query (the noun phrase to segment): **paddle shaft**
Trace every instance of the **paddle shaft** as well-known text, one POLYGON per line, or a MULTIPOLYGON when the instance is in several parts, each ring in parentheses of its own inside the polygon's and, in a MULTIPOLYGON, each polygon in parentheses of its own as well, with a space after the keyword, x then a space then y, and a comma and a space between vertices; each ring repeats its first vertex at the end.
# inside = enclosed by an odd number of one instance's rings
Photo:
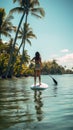
POLYGON ((58 83, 51 75, 49 75, 53 80, 56 86, 58 83))

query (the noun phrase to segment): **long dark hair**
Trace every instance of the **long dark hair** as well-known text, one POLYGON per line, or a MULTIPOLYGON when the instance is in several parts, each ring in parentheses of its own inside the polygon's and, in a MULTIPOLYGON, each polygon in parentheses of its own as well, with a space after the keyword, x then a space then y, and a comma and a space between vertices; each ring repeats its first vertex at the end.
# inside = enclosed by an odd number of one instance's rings
POLYGON ((41 53, 37 52, 35 54, 35 60, 40 60, 41 58, 40 54, 41 53))

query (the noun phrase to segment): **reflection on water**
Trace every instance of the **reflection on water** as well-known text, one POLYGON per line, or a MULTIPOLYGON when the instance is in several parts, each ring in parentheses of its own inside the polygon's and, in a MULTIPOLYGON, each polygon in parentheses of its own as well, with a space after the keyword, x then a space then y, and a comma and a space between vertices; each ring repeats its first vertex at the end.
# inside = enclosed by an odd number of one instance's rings
POLYGON ((26 118, 24 118, 28 116, 27 111, 27 101, 29 101, 29 95, 27 91, 23 90, 23 89, 22 87, 18 87, 14 84, 15 80, 12 85, 12 82, 7 82, 10 84, 8 85, 9 84, 6 85, 4 84, 0 86, 0 129, 5 128, 20 122, 26 120, 26 118), (24 105, 25 103, 25 107, 24 105))
POLYGON ((49 85, 49 88, 43 91, 34 91, 30 89, 30 85, 33 83, 33 79, 32 77, 26 78, 6 80, 0 80, 0 130, 72 130, 73 128, 73 75, 59 75, 61 76, 56 76, 57 82, 58 80, 58 84, 59 85, 55 86, 53 84, 47 76, 42 76, 42 80, 49 85))
POLYGON ((34 95, 32 95, 34 99, 34 105, 33 103, 34 109, 33 111, 32 107, 30 110, 31 104, 32 103, 30 103, 32 99, 30 99, 30 93, 31 92, 27 91, 27 83, 25 83, 26 85, 24 86, 24 83, 22 79, 23 84, 22 85, 18 85, 22 83, 21 82, 13 80, 12 81, 8 81, 8 83, 5 79, 4 82, 1 82, 0 91, 0 128, 1 130, 5 128, 9 128, 10 126, 14 126, 15 124, 22 123, 26 123, 25 128, 29 128, 31 123, 32 122, 37 119, 39 121, 41 121, 43 119, 43 115, 42 112, 43 114, 42 108, 43 104, 41 100, 42 100, 41 95, 42 97, 42 92, 38 91, 32 91, 34 95), (36 113, 35 117, 34 118, 33 112, 35 109, 36 113))
POLYGON ((57 86, 54 85, 54 89, 53 87, 54 93, 54 97, 56 97, 57 96, 57 92, 58 90, 57 86))
POLYGON ((37 120, 40 121, 43 119, 43 112, 42 110, 43 104, 41 100, 43 99, 41 98, 42 92, 40 91, 34 91, 34 97, 35 107, 37 120))

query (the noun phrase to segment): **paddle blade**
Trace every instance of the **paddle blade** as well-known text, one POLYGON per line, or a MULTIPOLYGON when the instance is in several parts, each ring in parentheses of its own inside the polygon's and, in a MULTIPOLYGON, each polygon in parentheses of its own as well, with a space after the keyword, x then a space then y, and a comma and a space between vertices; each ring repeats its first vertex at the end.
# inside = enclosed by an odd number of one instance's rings
POLYGON ((53 78, 52 78, 56 86, 58 83, 54 78, 53 78))

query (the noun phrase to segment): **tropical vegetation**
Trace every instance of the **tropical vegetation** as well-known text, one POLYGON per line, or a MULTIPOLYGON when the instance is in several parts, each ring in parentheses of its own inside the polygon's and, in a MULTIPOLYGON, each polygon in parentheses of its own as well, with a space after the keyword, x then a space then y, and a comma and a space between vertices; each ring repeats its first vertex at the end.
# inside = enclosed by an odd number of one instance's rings
MULTIPOLYGON (((21 12, 19 13, 23 13, 22 14, 18 27, 16 31, 16 33, 13 44, 9 59, 8 64, 8 66, 6 70, 5 77, 7 77, 9 73, 10 69, 10 66, 12 62, 13 54, 13 53, 15 49, 16 41, 18 36, 19 30, 21 26, 22 22, 24 18, 25 15, 25 24, 27 24, 29 13, 30 13, 37 17, 42 18, 40 17, 44 16, 44 12, 43 8, 40 7, 40 4, 38 0, 13 0, 14 4, 16 2, 18 2, 19 6, 20 7, 16 7, 14 8, 10 11, 11 15, 12 13, 18 11, 18 13, 21 12)), ((23 33, 24 36, 22 38, 23 41, 25 34, 26 36, 26 28, 24 28, 24 33, 23 31, 24 35, 23 33)))
MULTIPOLYGON (((28 55, 28 51, 26 50, 24 50, 24 62, 22 64, 22 70, 21 67, 21 63, 22 59, 21 61, 23 55, 19 53, 17 57, 15 62, 14 67, 13 66, 12 63, 11 65, 11 69, 13 67, 13 77, 14 76, 18 77, 23 76, 33 76, 34 74, 34 63, 30 63, 30 56, 28 55)), ((52 61, 43 62, 42 65, 42 71, 41 69, 42 75, 55 74, 73 74, 73 71, 68 69, 64 69, 67 67, 63 67, 57 64, 56 60, 54 60, 52 61)), ((12 44, 12 40, 14 39, 11 39, 8 44, 7 42, 4 43, 0 42, 0 77, 3 77, 1 76, 5 73, 8 63, 8 61, 10 54, 12 44)), ((15 48, 14 56, 13 54, 14 58, 13 56, 13 62, 14 62, 16 54, 17 53, 19 48, 18 47, 17 45, 15 48)), ((9 78, 11 75, 11 71, 9 74, 9 78)))

